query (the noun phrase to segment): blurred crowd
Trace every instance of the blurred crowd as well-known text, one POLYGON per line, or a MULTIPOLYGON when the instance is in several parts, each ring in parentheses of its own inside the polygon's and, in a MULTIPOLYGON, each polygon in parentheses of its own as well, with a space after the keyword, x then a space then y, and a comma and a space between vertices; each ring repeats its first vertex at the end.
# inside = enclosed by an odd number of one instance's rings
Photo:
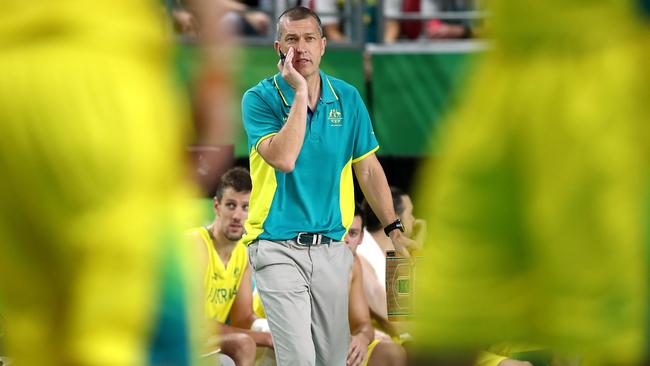
MULTIPOLYGON (((460 39, 475 37, 482 25, 485 14, 477 10, 482 7, 481 0, 395 0, 355 2, 336 0, 261 0, 257 1, 219 0, 226 11, 220 19, 220 28, 224 32, 247 39, 267 39, 274 34, 278 15, 287 7, 299 5, 307 7, 316 12, 322 20, 323 30, 328 41, 347 43, 356 41, 388 44, 402 41, 460 39)), ((182 0, 168 2, 167 7, 177 34, 192 38, 197 36, 197 10, 182 0)))

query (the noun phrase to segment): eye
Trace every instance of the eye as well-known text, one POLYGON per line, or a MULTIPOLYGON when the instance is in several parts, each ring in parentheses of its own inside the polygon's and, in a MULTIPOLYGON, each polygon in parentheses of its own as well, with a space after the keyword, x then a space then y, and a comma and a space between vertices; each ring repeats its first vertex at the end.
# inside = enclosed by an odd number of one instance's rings
POLYGON ((244 211, 248 212, 249 206, 248 204, 244 204, 242 207, 244 211))
POLYGON ((234 203, 230 202, 226 204, 226 207, 231 210, 233 210, 237 207, 236 206, 234 203))

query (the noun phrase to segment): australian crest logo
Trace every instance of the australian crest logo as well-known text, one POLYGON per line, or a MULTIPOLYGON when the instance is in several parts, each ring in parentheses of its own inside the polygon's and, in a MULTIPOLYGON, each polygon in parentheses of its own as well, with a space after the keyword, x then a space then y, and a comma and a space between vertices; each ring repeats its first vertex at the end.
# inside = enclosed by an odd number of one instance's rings
POLYGON ((338 110, 334 109, 333 109, 329 111, 329 115, 328 118, 330 122, 331 126, 337 127, 342 126, 342 115, 338 110))

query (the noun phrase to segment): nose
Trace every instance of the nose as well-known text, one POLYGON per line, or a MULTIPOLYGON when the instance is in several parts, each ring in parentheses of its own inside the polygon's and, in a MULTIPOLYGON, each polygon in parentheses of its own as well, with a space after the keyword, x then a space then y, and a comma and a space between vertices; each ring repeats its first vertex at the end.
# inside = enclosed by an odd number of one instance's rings
POLYGON ((301 37, 298 41, 296 45, 296 52, 301 53, 305 52, 306 46, 306 41, 301 37))
POLYGON ((245 217, 245 213, 244 209, 240 208, 239 208, 237 209, 236 209, 234 214, 233 215, 233 219, 235 222, 239 222, 243 221, 244 215, 245 217))

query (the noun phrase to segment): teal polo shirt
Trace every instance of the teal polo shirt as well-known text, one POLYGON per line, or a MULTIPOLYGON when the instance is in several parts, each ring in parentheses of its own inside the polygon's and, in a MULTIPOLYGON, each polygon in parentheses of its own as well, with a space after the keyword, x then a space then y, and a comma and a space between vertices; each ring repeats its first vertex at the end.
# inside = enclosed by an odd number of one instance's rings
POLYGON ((321 97, 314 111, 308 111, 304 141, 293 171, 287 174, 277 170, 265 161, 256 150, 260 142, 278 133, 287 119, 294 97, 294 91, 279 74, 263 80, 244 94, 242 102, 243 122, 247 134, 251 176, 253 184, 250 200, 249 215, 245 225, 246 233, 243 240, 246 245, 257 239, 286 240, 294 238, 301 232, 319 233, 336 240, 342 240, 354 218, 354 192, 352 172, 352 164, 375 152, 379 148, 367 110, 360 95, 354 87, 321 71, 321 97))

